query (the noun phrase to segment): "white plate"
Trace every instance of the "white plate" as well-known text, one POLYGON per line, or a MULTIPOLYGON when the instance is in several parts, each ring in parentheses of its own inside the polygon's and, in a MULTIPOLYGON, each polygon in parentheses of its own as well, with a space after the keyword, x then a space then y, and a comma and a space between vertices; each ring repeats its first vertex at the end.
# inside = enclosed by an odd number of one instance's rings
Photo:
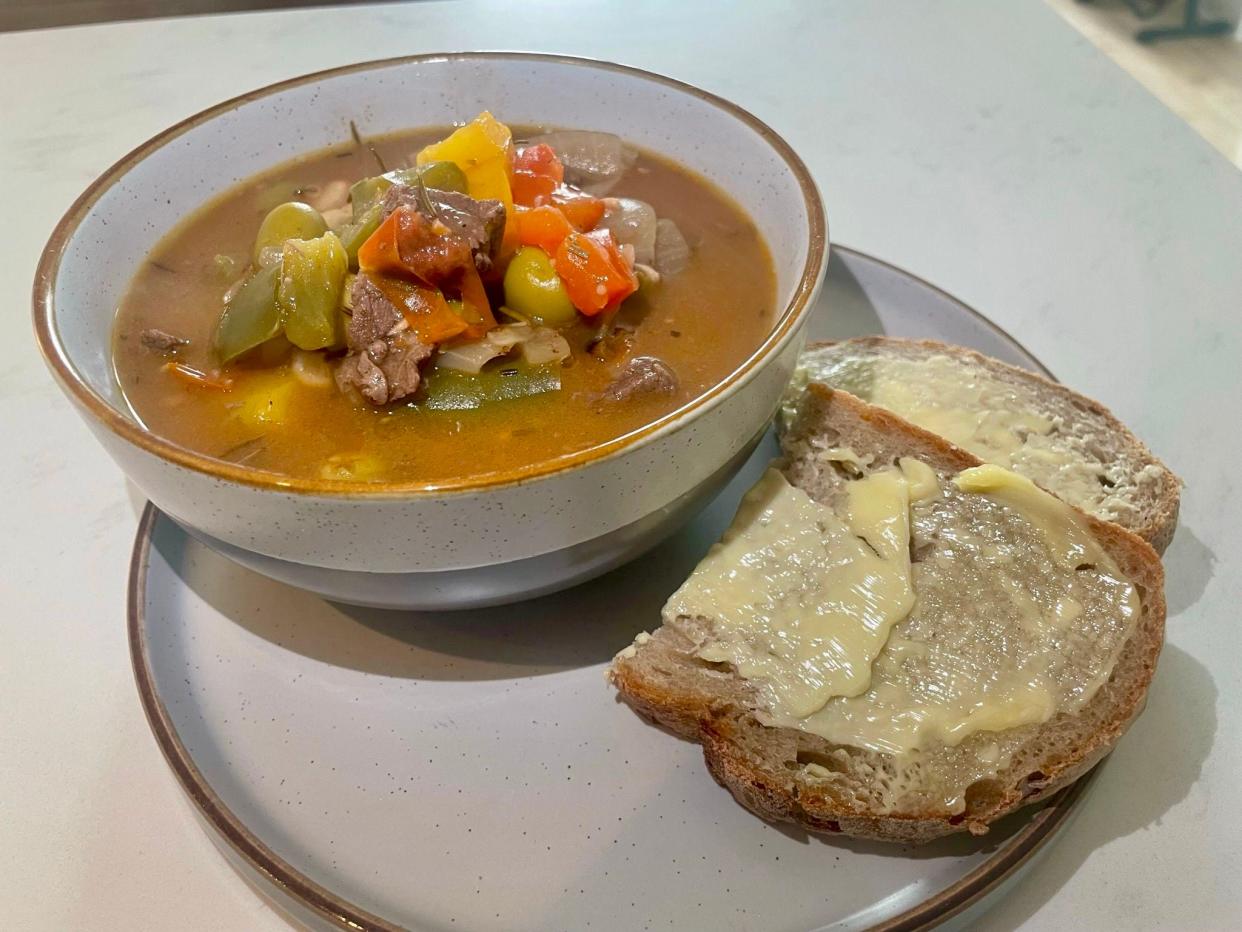
MULTIPOLYGON (((414 614, 335 606, 242 569, 193 541, 151 507, 140 527, 131 575, 130 638, 139 691, 159 744, 219 845, 247 879, 297 919, 315 928, 514 929, 913 929, 974 913, 1057 831, 1073 807, 1082 785, 1000 823, 984 840, 958 836, 917 850, 815 837, 752 817, 708 776, 698 748, 648 725, 615 699, 602 674, 606 663, 638 630, 657 626, 661 604, 719 533, 775 448, 769 437, 733 483, 692 525, 642 559, 578 588, 527 603, 466 613, 414 614)), ((1041 368, 1017 343, 960 302, 899 270, 837 247, 811 339, 875 332, 934 337, 971 346, 1018 365, 1041 368)))

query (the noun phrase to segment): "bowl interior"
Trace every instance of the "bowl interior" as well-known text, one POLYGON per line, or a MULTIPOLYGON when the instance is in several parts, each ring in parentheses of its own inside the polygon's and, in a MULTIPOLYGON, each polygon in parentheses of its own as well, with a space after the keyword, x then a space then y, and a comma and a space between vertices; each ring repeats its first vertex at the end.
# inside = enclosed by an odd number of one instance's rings
POLYGON ((799 288, 819 218, 808 215, 808 191, 780 141, 750 119, 707 96, 664 79, 620 67, 552 57, 480 53, 475 55, 428 57, 362 65, 297 80, 243 97, 175 128, 123 160, 88 196, 75 229, 71 226, 52 284, 53 326, 61 353, 79 379, 117 411, 130 416, 111 373, 110 337, 115 309, 138 265, 154 244, 188 213, 241 180, 288 159, 348 139, 351 119, 364 135, 465 120, 487 108, 507 122, 609 130, 693 168, 728 191, 753 218, 769 245, 776 270, 779 308, 786 307, 799 288))

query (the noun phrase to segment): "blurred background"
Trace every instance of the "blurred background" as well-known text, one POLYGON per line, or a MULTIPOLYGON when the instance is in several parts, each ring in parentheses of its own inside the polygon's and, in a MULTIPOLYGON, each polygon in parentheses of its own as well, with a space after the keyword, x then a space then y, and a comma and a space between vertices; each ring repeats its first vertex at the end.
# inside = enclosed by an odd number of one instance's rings
MULTIPOLYGON (((1089 41, 1098 47, 1237 165, 1242 163, 1242 0, 1044 0, 1089 41)), ((0 32, 119 20, 314 6, 351 5, 353 0, 65 0, 0 0, 0 32)))

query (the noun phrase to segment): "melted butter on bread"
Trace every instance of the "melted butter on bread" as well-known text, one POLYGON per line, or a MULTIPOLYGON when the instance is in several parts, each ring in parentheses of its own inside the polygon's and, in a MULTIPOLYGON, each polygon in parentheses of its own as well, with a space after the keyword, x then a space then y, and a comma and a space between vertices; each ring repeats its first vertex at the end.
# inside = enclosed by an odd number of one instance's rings
MULTIPOLYGON (((815 501, 771 470, 747 496, 729 530, 665 607, 665 617, 694 616, 712 619, 712 637, 697 648, 700 658, 728 664, 757 687, 763 702, 756 714, 764 724, 798 728, 838 744, 889 754, 916 765, 920 755, 970 740, 980 747, 963 787, 1001 767, 1018 740, 1018 730, 1082 708, 1108 678, 1139 615, 1138 594, 1092 534, 1085 518, 1029 481, 997 466, 981 466, 944 479, 918 459, 907 457, 860 478, 844 481, 834 509, 815 501), (910 563, 911 549, 936 541, 926 562, 910 563)), ((964 800, 959 796, 943 801, 951 811, 960 811, 964 800)))
POLYGON ((770 470, 744 498, 733 523, 665 607, 665 616, 698 615, 714 618, 719 637, 699 649, 699 656, 708 661, 730 663, 741 675, 759 683, 771 708, 796 719, 820 710, 832 696, 856 696, 869 688, 872 663, 886 642, 892 626, 907 615, 915 601, 910 581, 908 487, 898 470, 885 471, 851 483, 847 519, 790 485, 777 470, 770 470))

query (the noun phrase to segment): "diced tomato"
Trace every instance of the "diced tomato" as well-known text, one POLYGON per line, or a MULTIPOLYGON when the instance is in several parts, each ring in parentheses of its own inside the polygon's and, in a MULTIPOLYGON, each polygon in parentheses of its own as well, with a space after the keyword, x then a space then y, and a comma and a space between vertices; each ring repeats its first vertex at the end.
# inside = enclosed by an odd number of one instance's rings
POLYGON ((536 174, 521 170, 516 170, 511 179, 512 196, 516 205, 531 207, 548 202, 557 186, 557 181, 549 176, 536 174))
POLYGON ((588 316, 593 316, 618 304, 637 290, 637 283, 620 255, 610 231, 599 231, 591 236, 576 232, 564 237, 554 256, 554 267, 564 283, 571 301, 578 310, 588 316))
POLYGON ((592 240, 605 249, 614 268, 618 274, 630 280, 633 286, 632 290, 623 295, 618 299, 618 303, 638 289, 638 282, 631 263, 626 259, 614 237, 611 230, 594 230, 584 235, 586 238, 592 240))
POLYGON ((549 205, 517 210, 518 239, 522 246, 536 246, 553 256, 563 239, 575 231, 560 209, 549 205))
POLYGON ((564 180, 564 168, 552 147, 541 143, 518 149, 514 161, 514 170, 525 172, 538 176, 551 178, 558 184, 564 180))
POLYGON ((358 250, 359 267, 365 271, 391 277, 413 278, 433 287, 456 281, 464 268, 473 268, 473 259, 469 245, 462 237, 447 234, 441 225, 433 223, 409 205, 394 210, 358 250))
POLYGON ((423 287, 401 279, 373 275, 372 280, 382 293, 402 313, 410 328, 424 344, 433 345, 449 340, 466 332, 468 328, 468 323, 452 311, 442 293, 437 289, 423 287))
POLYGON ((571 224, 577 229, 584 232, 593 229, 606 211, 603 201, 577 189, 561 184, 551 193, 551 202, 562 211, 571 224))

